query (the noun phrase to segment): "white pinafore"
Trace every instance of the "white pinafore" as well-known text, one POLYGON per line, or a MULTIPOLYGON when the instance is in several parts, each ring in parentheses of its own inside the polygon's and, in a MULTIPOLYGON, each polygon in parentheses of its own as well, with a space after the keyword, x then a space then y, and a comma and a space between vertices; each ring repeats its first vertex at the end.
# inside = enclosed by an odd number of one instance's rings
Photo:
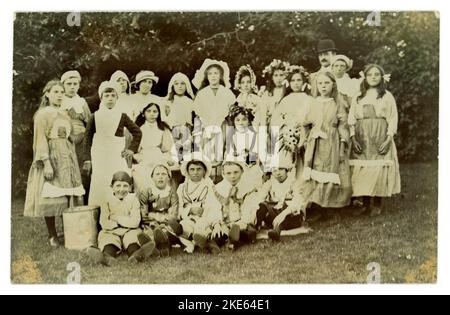
POLYGON ((126 161, 122 156, 122 152, 125 148, 125 137, 119 137, 115 136, 118 127, 122 116, 122 112, 114 108, 109 110, 106 106, 102 106, 95 114, 95 124, 96 132, 94 135, 91 151, 92 169, 92 173, 89 200, 89 205, 101 206, 101 205, 111 193, 111 182, 113 174, 119 171, 125 171, 130 174, 126 161))

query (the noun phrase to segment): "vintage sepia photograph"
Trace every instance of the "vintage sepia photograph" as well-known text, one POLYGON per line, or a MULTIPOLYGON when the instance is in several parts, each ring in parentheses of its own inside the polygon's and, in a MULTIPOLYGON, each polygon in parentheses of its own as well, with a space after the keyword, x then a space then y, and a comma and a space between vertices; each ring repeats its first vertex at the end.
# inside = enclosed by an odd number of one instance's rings
POLYGON ((309 11, 33 12, 17 12, 13 21, 11 227, 11 284, 437 284, 438 204, 438 169, 440 29, 439 11, 309 11))

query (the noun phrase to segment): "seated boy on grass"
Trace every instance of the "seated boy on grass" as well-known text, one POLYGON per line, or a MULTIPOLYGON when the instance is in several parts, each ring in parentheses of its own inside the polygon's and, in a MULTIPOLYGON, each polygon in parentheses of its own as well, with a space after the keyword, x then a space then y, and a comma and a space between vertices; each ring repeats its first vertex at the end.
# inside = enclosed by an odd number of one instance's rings
POLYGON ((184 232, 179 240, 186 246, 185 251, 192 253, 196 247, 214 254, 218 254, 220 250, 214 238, 220 236, 221 209, 221 205, 214 194, 213 183, 209 177, 211 173, 212 166, 208 159, 202 156, 196 152, 191 155, 186 156, 181 166, 181 172, 186 178, 184 183, 179 186, 178 190, 180 223, 184 232))
POLYGON ((165 164, 156 164, 151 170, 150 175, 152 180, 150 186, 138 193, 140 204, 140 209, 142 218, 141 227, 146 234, 153 238, 157 248, 162 256, 168 256, 171 246, 176 244, 180 244, 179 237, 182 232, 182 226, 177 222, 178 214, 178 196, 176 191, 171 184, 171 172, 169 167, 165 164))
POLYGON ((246 168, 246 164, 242 162, 232 161, 225 161, 222 166, 223 172, 223 180, 215 186, 215 195, 222 205, 222 232, 225 236, 218 245, 223 245, 228 237, 229 244, 229 248, 233 249, 237 246, 247 243, 252 243, 256 241, 256 230, 249 224, 251 220, 251 205, 255 195, 256 189, 249 183, 242 180, 246 168))
POLYGON ((256 228, 260 229, 263 223, 269 230, 268 237, 275 241, 279 241, 281 231, 297 228, 302 226, 305 216, 304 214, 306 206, 301 197, 299 183, 295 177, 295 172, 290 172, 293 168, 293 163, 287 158, 281 158, 278 167, 274 168, 270 179, 266 182, 258 193, 258 199, 260 202, 258 211, 256 213, 256 228))
POLYGON ((139 227, 141 221, 140 206, 139 201, 135 195, 130 193, 132 185, 132 179, 125 171, 119 171, 114 174, 111 183, 112 193, 107 199, 101 207, 100 216, 100 224, 102 229, 98 236, 98 248, 91 247, 87 249, 87 253, 93 262, 109 266, 116 263, 116 258, 123 252, 128 253, 128 262, 142 262, 153 253, 155 246, 154 242, 148 237, 139 237, 141 239, 145 240, 145 242, 140 243, 137 237, 143 232, 139 227))

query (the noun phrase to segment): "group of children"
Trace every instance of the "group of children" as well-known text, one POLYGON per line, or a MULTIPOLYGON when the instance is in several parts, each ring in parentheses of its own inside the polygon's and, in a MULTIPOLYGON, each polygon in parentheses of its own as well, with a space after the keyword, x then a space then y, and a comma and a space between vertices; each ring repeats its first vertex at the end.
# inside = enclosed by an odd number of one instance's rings
POLYGON ((276 59, 262 71, 267 85, 258 89, 256 75, 249 65, 240 67, 235 77, 234 87, 239 93, 237 98, 231 89, 229 67, 224 61, 206 59, 191 81, 198 91, 195 95, 189 79, 185 74, 177 73, 170 80, 167 97, 163 98, 151 93, 152 86, 158 83, 158 77, 151 71, 140 71, 133 83, 138 92, 130 94, 131 83, 124 71, 117 71, 99 87, 100 108, 92 115, 85 100, 77 95, 81 77, 77 71, 68 71, 55 86, 63 86, 65 95, 53 102, 52 87, 45 89, 43 98, 53 110, 44 118, 38 119, 47 109, 43 106, 35 116, 35 156, 30 176, 41 176, 39 180, 29 178, 25 215, 46 216, 52 246, 58 243, 54 231, 54 216, 60 215, 62 206, 51 213, 39 211, 43 199, 84 195, 83 187, 89 190, 88 204, 101 207, 98 247, 88 249, 89 256, 106 265, 111 265, 122 251, 127 252, 131 261, 142 261, 156 252, 166 256, 174 244, 191 253, 197 248, 216 254, 223 245, 231 248, 256 241, 257 232, 265 227, 271 240, 279 241, 281 231, 303 226, 308 208, 308 218, 320 216, 324 210, 349 206, 352 198, 362 198, 362 206, 354 211, 355 216, 367 212, 374 216, 381 212, 381 198, 400 193, 400 173, 394 139, 397 129, 398 114, 394 97, 386 88, 388 77, 380 66, 372 64, 366 66, 360 79, 350 79, 346 73, 352 66, 351 60, 342 54, 318 52, 323 69, 311 75, 303 68, 276 59), (51 131, 58 115, 67 117, 64 124, 57 125, 56 131, 51 131), (64 155, 54 144, 54 139, 64 139, 64 155), (65 185, 43 190, 51 181, 58 183, 65 179, 65 185), (90 176, 90 180, 81 180, 80 167, 90 176), (60 155, 67 164, 60 171, 60 155))

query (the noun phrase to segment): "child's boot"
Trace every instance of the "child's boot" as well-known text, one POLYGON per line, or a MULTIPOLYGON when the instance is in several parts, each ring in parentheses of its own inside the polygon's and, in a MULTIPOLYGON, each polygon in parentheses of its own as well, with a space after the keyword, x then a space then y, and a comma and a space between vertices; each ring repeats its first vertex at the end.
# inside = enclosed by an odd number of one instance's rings
POLYGON ((85 251, 91 263, 96 264, 100 264, 103 262, 104 258, 104 256, 100 249, 93 247, 88 247, 85 251))
POLYGON ((144 244, 138 249, 133 252, 130 256, 128 260, 128 261, 133 263, 142 262, 147 258, 151 256, 155 248, 155 243, 151 241, 144 244))
POLYGON ((168 225, 174 234, 178 236, 181 235, 182 235, 183 231, 182 225, 176 220, 174 219, 170 219, 172 220, 168 220, 168 225))
POLYGON ((220 249, 216 242, 212 240, 209 240, 207 243, 207 248, 210 253, 214 255, 218 255, 220 253, 220 249))
POLYGON ((314 204, 313 203, 309 209, 307 209, 307 214, 306 218, 308 222, 313 223, 314 223, 321 220, 323 217, 322 212, 321 214, 322 210, 321 208, 314 204))
POLYGON ((373 205, 371 208, 370 217, 373 217, 378 216, 381 214, 382 210, 381 208, 382 204, 382 199, 379 197, 375 197, 373 201, 373 205))
POLYGON ((169 256, 170 248, 170 243, 168 238, 164 231, 160 228, 159 227, 154 230, 154 239, 156 244, 156 248, 160 251, 161 256, 165 257, 169 256))
POLYGON ((281 231, 279 228, 275 228, 271 230, 268 233, 269 238, 276 242, 280 241, 281 235, 280 237, 281 231))
POLYGON ((256 227, 259 229, 265 221, 266 218, 269 211, 267 207, 264 203, 262 203, 259 205, 259 209, 258 209, 256 214, 257 220, 256 227))
POLYGON ((246 229, 241 231, 240 234, 240 241, 243 243, 252 243, 256 242, 256 239, 257 233, 256 229, 251 226, 248 226, 246 229))
POLYGON ((203 236, 199 234, 194 234, 193 237, 193 243, 201 249, 203 250, 206 246, 207 242, 207 239, 203 236))
POLYGON ((371 202, 370 198, 366 197, 363 197, 362 200, 362 205, 354 210, 352 214, 355 217, 357 217, 369 212, 371 207, 371 202))
POLYGON ((151 237, 147 234, 143 232, 139 233, 137 237, 140 245, 142 246, 143 245, 152 241, 151 237))

